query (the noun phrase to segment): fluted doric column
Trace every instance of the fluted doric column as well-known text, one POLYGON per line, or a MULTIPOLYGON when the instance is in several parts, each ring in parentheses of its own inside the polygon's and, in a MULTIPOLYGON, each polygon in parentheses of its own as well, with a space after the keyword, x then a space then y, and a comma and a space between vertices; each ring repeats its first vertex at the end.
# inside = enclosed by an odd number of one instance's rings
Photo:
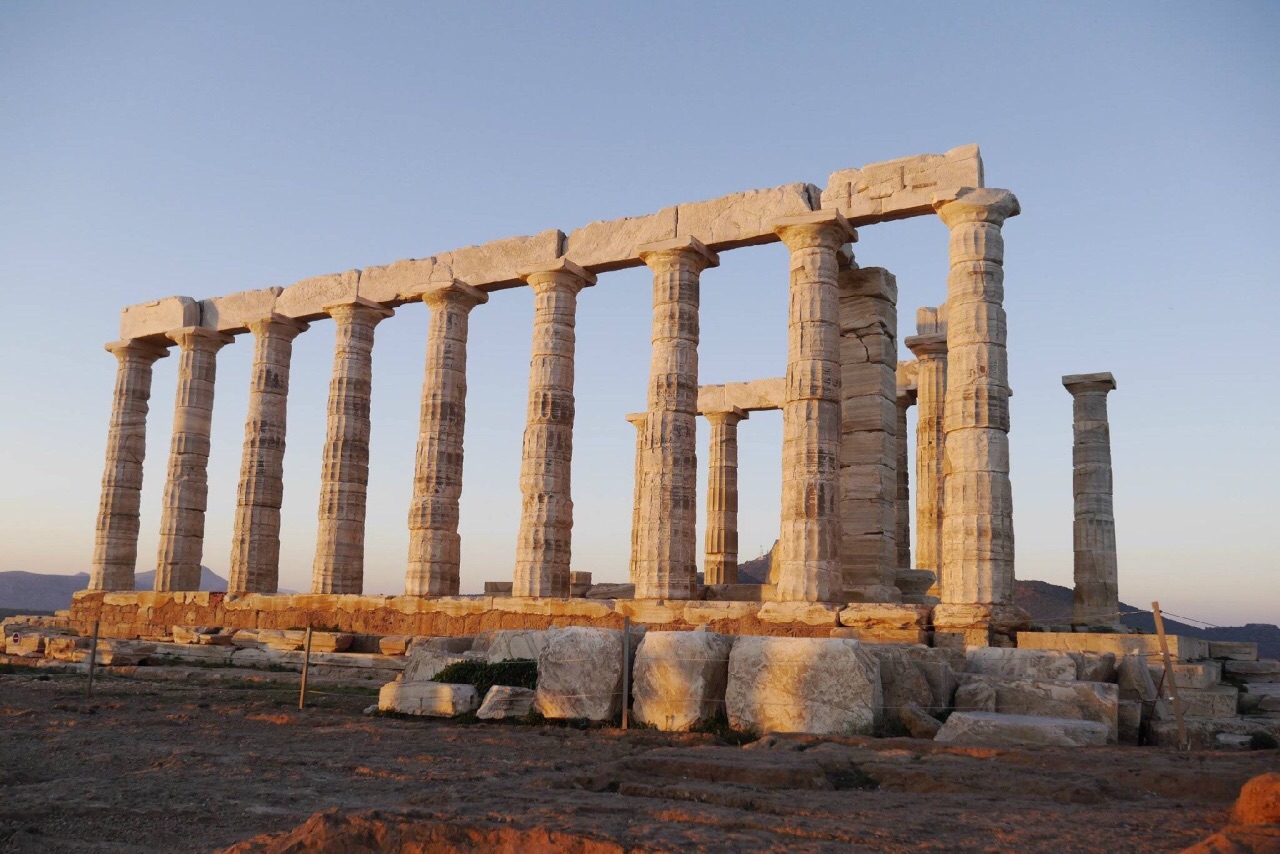
POLYGON ((88 590, 134 590, 140 515, 140 501, 146 445, 146 422, 155 360, 169 355, 165 345, 135 340, 126 340, 107 344, 105 349, 117 358, 117 371, 111 412, 100 503, 96 527, 93 559, 88 590))
POLYGON ((245 433, 227 590, 232 593, 276 593, 278 589, 280 538, 280 511, 282 504, 287 401, 293 339, 308 327, 305 323, 275 314, 248 325, 255 341, 245 433))
POLYGON ((633 509, 631 525, 631 546, 628 577, 634 585, 637 576, 640 510, 643 455, 645 444, 645 426, 647 419, 647 412, 629 413, 625 419, 634 426, 637 432, 633 487, 633 509))
POLYGON ((202 327, 185 327, 166 336, 180 347, 180 355, 173 431, 162 510, 155 591, 194 591, 199 590, 207 498, 207 468, 210 449, 210 434, 216 373, 216 353, 233 340, 232 336, 202 327))
POLYGON ((1119 626, 1118 574, 1113 505, 1113 481, 1107 401, 1107 394, 1117 387, 1111 372, 1063 376, 1063 384, 1073 398, 1074 587, 1073 624, 1092 626, 1119 626))
POLYGON ((576 302, 580 289, 595 284, 596 276, 563 258, 552 267, 522 275, 535 294, 535 309, 527 418, 523 444, 521 478, 522 510, 513 583, 513 595, 527 597, 569 597, 571 590, 571 544, 573 521, 571 490, 571 468, 575 411, 574 382, 576 302))
POLYGON ((748 418, 748 412, 735 408, 730 410, 704 413, 710 428, 709 469, 704 564, 704 584, 737 584, 738 552, 738 423, 748 418))
POLYGON ((1009 398, 1003 277, 1004 244, 1000 228, 1006 219, 1019 213, 1018 200, 1007 190, 977 189, 934 204, 938 215, 950 229, 950 270, 948 278, 948 364, 944 422, 945 438, 945 485, 941 598, 944 604, 1011 604, 1014 590, 1014 539, 1009 464, 1009 398))
POLYGON ((700 272, 719 263, 718 257, 692 236, 640 246, 638 255, 654 273, 651 371, 648 389, 648 409, 641 451, 639 513, 636 538, 635 597, 639 599, 686 599, 694 596, 696 585, 696 502, 697 470, 696 453, 700 272))
POLYGON ((918 393, 913 389, 901 389, 896 397, 896 413, 897 431, 896 435, 897 483, 895 509, 895 541, 898 568, 912 569, 910 510, 909 438, 908 427, 908 411, 916 402, 918 393))
POLYGON ((369 458, 372 355, 376 325, 393 313, 391 309, 360 297, 323 307, 336 323, 335 352, 327 409, 327 430, 323 455, 319 501, 317 543, 312 572, 312 592, 320 594, 358 594, 363 592, 364 546, 369 458))
POLYGON ((783 480, 777 593, 778 599, 796 601, 831 601, 841 597, 844 587, 841 570, 840 467, 841 429, 841 334, 837 279, 840 247, 856 238, 856 232, 835 212, 820 211, 778 220, 774 230, 791 252, 789 294, 788 359, 783 417, 783 480))
POLYGON ((460 581, 459 502, 462 488, 466 385, 466 352, 470 310, 488 301, 488 295, 458 280, 428 289, 421 297, 430 310, 426 361, 414 479, 414 493, 408 517, 410 542, 405 594, 424 596, 450 596, 458 594, 460 581))
POLYGON ((936 308, 925 308, 918 313, 918 328, 921 334, 909 337, 904 342, 917 358, 916 501, 916 568, 934 571, 938 578, 930 589, 930 595, 938 595, 941 585, 944 491, 944 459, 945 435, 943 422, 947 383, 947 339, 944 325, 941 331, 924 331, 940 328, 936 308), (932 320, 924 319, 923 312, 932 312, 932 320))

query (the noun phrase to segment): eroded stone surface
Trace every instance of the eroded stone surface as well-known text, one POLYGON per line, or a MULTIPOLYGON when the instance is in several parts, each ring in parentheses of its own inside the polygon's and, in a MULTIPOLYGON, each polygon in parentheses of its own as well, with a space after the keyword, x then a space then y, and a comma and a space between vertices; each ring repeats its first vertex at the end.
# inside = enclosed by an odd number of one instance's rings
POLYGON ((378 707, 379 711, 438 717, 452 717, 476 710, 480 705, 474 686, 420 681, 397 681, 385 684, 379 692, 378 707))
POLYGON ((728 673, 728 661, 734 638, 716 633, 695 631, 691 632, 648 632, 636 652, 633 680, 633 715, 637 721, 667 731, 686 731, 698 724, 711 721, 723 709, 728 673))
POLYGON ((535 708, 546 718, 564 719, 611 720, 620 714, 622 703, 622 670, 623 636, 621 631, 578 627, 547 631, 547 644, 538 656, 538 682, 535 708))
POLYGON ((937 742, 965 745, 995 747, 1070 747, 1101 746, 1107 744, 1108 726, 1091 721, 1026 715, 1017 715, 986 712, 957 712, 951 714, 935 737, 937 742))
POLYGON ((495 685, 490 688, 476 714, 477 719, 486 720, 519 719, 528 717, 533 709, 536 696, 536 692, 532 689, 511 686, 495 685))

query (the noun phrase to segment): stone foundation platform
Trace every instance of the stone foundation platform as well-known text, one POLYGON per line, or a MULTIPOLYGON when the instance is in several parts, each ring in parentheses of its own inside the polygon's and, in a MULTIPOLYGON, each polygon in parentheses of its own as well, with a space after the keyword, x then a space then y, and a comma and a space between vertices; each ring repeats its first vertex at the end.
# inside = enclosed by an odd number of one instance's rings
POLYGON ((166 636, 174 625, 259 629, 312 628, 375 635, 466 636, 494 629, 542 629, 575 625, 618 629, 628 616, 634 624, 658 630, 690 630, 705 626, 707 630, 729 634, 807 637, 850 636, 871 642, 928 643, 931 607, 920 605, 675 600, 539 599, 483 595, 429 598, 409 596, 227 594, 208 592, 116 592, 82 591, 74 594, 69 625, 82 634, 90 633, 96 618, 103 637, 128 638, 166 636))

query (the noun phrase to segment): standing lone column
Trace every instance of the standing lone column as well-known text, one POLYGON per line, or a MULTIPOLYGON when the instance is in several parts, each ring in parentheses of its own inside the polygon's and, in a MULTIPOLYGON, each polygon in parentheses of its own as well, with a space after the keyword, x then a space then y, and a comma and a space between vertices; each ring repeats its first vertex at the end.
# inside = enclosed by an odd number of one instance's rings
POLYGON ((146 443, 146 422, 154 362, 168 355, 167 346, 135 340, 126 340, 107 344, 105 349, 117 358, 117 372, 110 421, 91 575, 88 590, 134 590, 140 513, 140 501, 146 443))
POLYGON ((944 410, 947 386, 947 340, 945 330, 925 332, 928 328, 938 329, 937 309, 925 308, 918 313, 918 328, 921 334, 909 337, 904 342, 917 359, 916 503, 916 567, 934 572, 938 577, 929 595, 938 595, 941 585, 944 491, 944 410), (933 312, 933 321, 923 319, 925 312, 933 312))
POLYGON ((1106 395, 1117 387, 1111 372, 1063 376, 1063 384, 1073 398, 1074 585, 1073 624, 1095 626, 1119 626, 1118 576, 1113 506, 1113 479, 1106 395))
POLYGON ((696 490, 698 477, 696 455, 700 272, 719 263, 718 257, 692 236, 639 246, 639 256, 654 273, 651 371, 648 389, 648 408, 641 451, 639 513, 636 538, 635 599, 685 599, 693 597, 696 585, 696 490))
POLYGON ((215 384, 217 351, 233 340, 232 336, 202 327, 185 327, 166 335, 181 348, 173 430, 161 520, 155 591, 199 591, 207 496, 207 467, 210 450, 210 434, 215 384))
POLYGON ((897 486, 895 512, 896 526, 895 541, 898 567, 904 569, 912 569, 910 510, 910 492, 908 410, 917 401, 917 391, 910 389, 900 389, 896 400, 897 438, 897 486))
POLYGON ((462 486, 466 386, 466 350, 470 310, 488 301, 488 295, 457 280, 428 289, 421 297, 430 310, 426 361, 414 479, 414 492, 408 518, 410 541, 405 594, 424 596, 450 596, 459 594, 460 574, 459 502, 462 486))
POLYGON ((372 354, 375 326, 394 312, 362 297, 343 302, 323 306, 336 323, 335 353, 327 409, 327 431, 323 455, 319 501, 317 543, 312 576, 312 594, 358 594, 363 592, 364 545, 369 457, 372 354))
POLYGON ((773 228, 790 251, 789 344, 783 419, 783 478, 777 597, 784 601, 831 601, 842 596, 840 492, 841 406, 841 332, 837 279, 840 247, 856 238, 856 233, 842 216, 834 212, 822 211, 780 219, 773 228))
POLYGON ((571 590, 570 570, 573 505, 571 498, 571 467, 575 413, 574 380, 576 301, 581 289, 595 284, 596 276, 563 258, 550 268, 522 275, 536 295, 528 405, 520 481, 522 508, 512 594, 525 597, 569 597, 571 590))
POLYGON ((738 552, 738 423, 749 416, 744 410, 735 408, 728 411, 704 413, 710 428, 709 470, 704 565, 704 584, 737 584, 738 552))
POLYGON ((280 511, 282 504, 287 401, 293 339, 307 328, 307 324, 282 316, 274 314, 249 325, 255 344, 228 583, 230 593, 276 593, 278 589, 280 538, 280 511))
POLYGON ((1003 307, 1003 221, 1021 212, 1016 197, 1004 189, 975 189, 934 205, 941 219, 951 229, 948 286, 948 373, 944 421, 946 474, 941 597, 943 604, 1011 604, 1014 590, 1014 540, 1008 442, 1009 421, 1005 311, 1003 307))

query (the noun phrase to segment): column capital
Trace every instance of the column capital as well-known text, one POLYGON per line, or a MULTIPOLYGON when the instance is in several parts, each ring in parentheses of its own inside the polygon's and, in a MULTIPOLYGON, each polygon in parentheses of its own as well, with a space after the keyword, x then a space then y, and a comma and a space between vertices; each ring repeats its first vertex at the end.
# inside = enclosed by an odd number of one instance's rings
POLYGON ((560 258, 549 265, 519 272, 518 276, 528 284, 536 293, 543 289, 557 286, 574 288, 575 293, 583 288, 595 285, 597 281, 597 276, 566 258, 560 258))
POLYGON ((719 265, 719 257, 696 238, 691 236, 685 236, 639 245, 636 250, 639 258, 652 269, 658 264, 675 262, 693 268, 698 272, 719 265))
POLYGON ((456 305, 468 311, 477 306, 488 302, 489 295, 457 279, 453 279, 446 282, 431 285, 418 294, 426 305, 432 308, 447 305, 456 305))
POLYGON ((104 345, 104 349, 113 354, 121 363, 131 361, 149 365, 160 358, 168 357, 169 353, 167 345, 141 339, 134 338, 111 342, 104 345))
POLYGON ((838 251, 847 244, 857 242, 857 232, 839 212, 832 210, 820 210, 807 213, 783 217, 774 221, 773 231, 791 251, 809 248, 826 248, 838 251))
POLYGON ((935 195, 932 202, 935 211, 950 229, 960 224, 982 222, 1001 226, 1007 218, 1020 214, 1020 205, 1015 195, 1008 190, 992 188, 965 189, 956 194, 935 195))
POLYGON ((918 399, 918 390, 913 387, 898 387, 896 395, 896 404, 900 409, 905 410, 916 404, 918 399))
POLYGON ((636 412, 627 414, 624 418, 631 424, 639 429, 642 429, 646 423, 648 418, 648 412, 636 412))
POLYGON ((234 340, 234 335, 199 326, 191 326, 181 328, 165 333, 165 337, 172 341, 184 350, 194 350, 206 352, 215 352, 234 340))
POLYGON ((905 337, 903 344, 920 360, 946 356, 948 351, 946 333, 932 333, 905 337))
POLYGON ((740 421, 749 419, 749 412, 736 407, 732 407, 725 410, 718 410, 699 413, 706 418, 709 423, 718 424, 724 424, 732 426, 738 424, 740 421))
POLYGON ((361 297, 354 297, 338 301, 324 304, 321 309, 337 322, 345 322, 360 321, 370 326, 374 326, 382 320, 394 314, 392 309, 380 303, 361 297))
POLYGON ((246 324, 251 333, 257 337, 272 336, 282 340, 291 341, 310 327, 308 323, 284 316, 273 312, 264 317, 246 324))
POLYGON ((1106 393, 1116 389, 1117 385, 1113 375, 1109 372, 1087 374, 1067 375, 1062 377, 1062 382, 1067 391, 1074 396, 1081 393, 1098 392, 1106 393))

